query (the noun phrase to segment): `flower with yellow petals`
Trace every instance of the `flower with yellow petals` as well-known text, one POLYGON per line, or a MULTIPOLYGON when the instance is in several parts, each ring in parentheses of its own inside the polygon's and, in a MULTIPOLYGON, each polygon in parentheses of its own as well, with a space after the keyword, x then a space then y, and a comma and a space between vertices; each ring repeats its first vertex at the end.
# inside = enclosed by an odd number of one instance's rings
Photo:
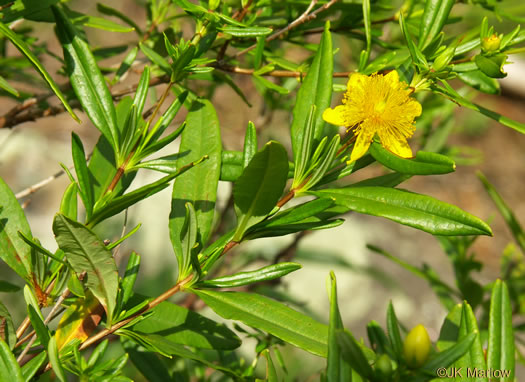
POLYGON ((414 119, 422 113, 421 103, 410 97, 412 92, 405 82, 400 82, 398 73, 394 70, 385 75, 375 73, 369 76, 358 73, 351 74, 342 104, 332 109, 326 109, 323 114, 323 119, 327 122, 332 124, 346 127, 348 131, 352 130, 357 138, 349 162, 352 162, 362 157, 367 151, 376 133, 383 147, 402 158, 409 158, 413 156, 412 151, 406 140, 415 132, 414 119))

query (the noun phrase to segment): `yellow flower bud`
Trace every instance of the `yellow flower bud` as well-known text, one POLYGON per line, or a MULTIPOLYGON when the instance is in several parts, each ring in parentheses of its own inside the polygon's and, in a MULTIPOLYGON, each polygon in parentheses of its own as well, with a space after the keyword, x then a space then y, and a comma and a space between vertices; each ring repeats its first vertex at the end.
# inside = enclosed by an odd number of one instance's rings
POLYGON ((416 368, 421 367, 428 359, 431 347, 431 342, 428 334, 424 326, 420 324, 413 328, 408 334, 404 342, 404 357, 409 367, 416 368))
POLYGON ((501 37, 495 34, 492 34, 491 36, 483 38, 481 42, 482 47, 484 51, 489 52, 493 52, 498 50, 500 46, 501 41, 501 37))

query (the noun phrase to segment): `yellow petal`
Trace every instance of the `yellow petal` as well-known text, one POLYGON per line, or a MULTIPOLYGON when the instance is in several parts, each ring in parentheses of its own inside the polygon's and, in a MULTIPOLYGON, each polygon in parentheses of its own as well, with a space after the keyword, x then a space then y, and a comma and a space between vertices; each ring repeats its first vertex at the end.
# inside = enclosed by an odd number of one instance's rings
POLYGON ((325 121, 331 124, 339 126, 347 126, 347 122, 345 118, 345 105, 339 105, 333 109, 329 108, 324 111, 322 117, 325 121))
POLYGON ((363 87, 366 80, 367 81, 368 80, 368 76, 355 72, 357 73, 352 73, 349 80, 347 84, 347 89, 349 90, 353 88, 359 87, 363 87))
POLYGON ((397 87, 399 83, 399 76, 396 70, 393 70, 384 76, 384 80, 388 82, 391 86, 393 88, 397 87))
POLYGON ((383 137, 380 137, 381 143, 386 149, 399 156, 403 158, 412 158, 413 154, 411 149, 407 141, 404 137, 396 137, 390 136, 389 139, 383 139, 383 137))
POLYGON ((363 127, 359 133, 358 132, 358 137, 353 149, 351 155, 350 159, 348 163, 354 162, 360 158, 365 155, 372 141, 375 131, 372 129, 367 129, 363 127))
POLYGON ((417 101, 413 99, 410 100, 410 101, 405 104, 403 108, 404 108, 405 115, 410 116, 412 116, 412 119, 416 117, 421 115, 422 111, 422 107, 420 103, 417 101))

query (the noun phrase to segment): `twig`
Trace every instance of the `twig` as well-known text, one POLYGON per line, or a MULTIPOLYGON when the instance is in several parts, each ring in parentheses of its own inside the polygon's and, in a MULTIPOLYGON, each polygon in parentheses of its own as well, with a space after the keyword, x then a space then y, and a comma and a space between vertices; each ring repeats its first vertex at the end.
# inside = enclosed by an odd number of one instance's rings
MULTIPOLYGON (((52 175, 45 179, 19 192, 15 195, 16 199, 21 199, 25 197, 34 193, 40 189, 44 187, 56 179, 60 177, 66 173, 62 168, 61 170, 52 175)), ((86 158, 86 162, 91 158, 92 152, 86 158)), ((70 169, 74 169, 74 165, 67 168, 70 169)))
MULTIPOLYGON (((229 65, 215 63, 210 66, 223 71, 237 74, 248 75, 253 75, 256 71, 253 69, 247 69, 229 65)), ((276 70, 275 70, 261 74, 261 76, 284 77, 288 77, 301 78, 305 76, 305 72, 296 71, 276 70)), ((332 77, 341 78, 345 78, 349 76, 352 72, 334 72, 332 77)))
MULTIPOLYGON (((309 5, 306 11, 284 28, 274 33, 265 39, 266 43, 272 41, 296 27, 314 18, 321 12, 329 8, 338 1, 336 0, 332 0, 317 9, 311 13, 310 12, 316 4, 318 0, 312 0, 309 5)), ((255 44, 239 52, 234 57, 237 58, 252 50, 256 48, 257 44, 255 44)))
MULTIPOLYGON (((66 286, 66 288, 57 300, 55 304, 50 311, 43 322, 45 326, 50 322, 53 317, 54 313, 59 309, 61 304, 70 293, 69 289, 66 286)), ((26 355, 37 338, 35 330, 33 332, 32 338, 17 358, 17 361, 22 367, 23 363, 20 363, 26 355)), ((22 343, 23 343, 21 339, 15 346, 15 347, 22 343)), ((27 338, 22 339, 25 341, 27 338)))
MULTIPOLYGON (((110 328, 102 330, 95 335, 89 338, 84 342, 83 342, 79 348, 79 350, 83 350, 92 345, 126 325, 141 315, 150 310, 173 295, 180 291, 181 288, 191 280, 193 276, 191 274, 189 277, 179 282, 175 285, 160 295, 149 303, 142 309, 138 312, 131 316, 117 323, 110 328)), ((51 369, 51 365, 52 364, 48 363, 43 371, 45 372, 51 369)))

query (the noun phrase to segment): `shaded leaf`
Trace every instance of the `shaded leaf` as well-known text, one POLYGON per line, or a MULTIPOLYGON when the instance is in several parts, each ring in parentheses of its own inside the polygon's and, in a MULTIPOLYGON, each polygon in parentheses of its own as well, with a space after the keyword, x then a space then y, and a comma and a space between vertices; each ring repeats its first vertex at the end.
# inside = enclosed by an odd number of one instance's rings
POLYGON ((67 259, 78 276, 85 271, 87 275, 86 285, 103 306, 107 316, 107 325, 111 326, 113 311, 115 307, 118 287, 118 275, 116 265, 111 252, 106 249, 102 241, 89 229, 83 225, 60 214, 56 214, 54 219, 53 226, 53 231, 60 249, 64 251, 67 259))
POLYGON ((260 295, 240 292, 218 292, 207 290, 191 290, 196 294, 219 315, 226 319, 238 320, 248 325, 267 332, 293 345, 320 356, 326 357, 327 349, 328 327, 303 314, 296 311, 280 303, 260 295))

